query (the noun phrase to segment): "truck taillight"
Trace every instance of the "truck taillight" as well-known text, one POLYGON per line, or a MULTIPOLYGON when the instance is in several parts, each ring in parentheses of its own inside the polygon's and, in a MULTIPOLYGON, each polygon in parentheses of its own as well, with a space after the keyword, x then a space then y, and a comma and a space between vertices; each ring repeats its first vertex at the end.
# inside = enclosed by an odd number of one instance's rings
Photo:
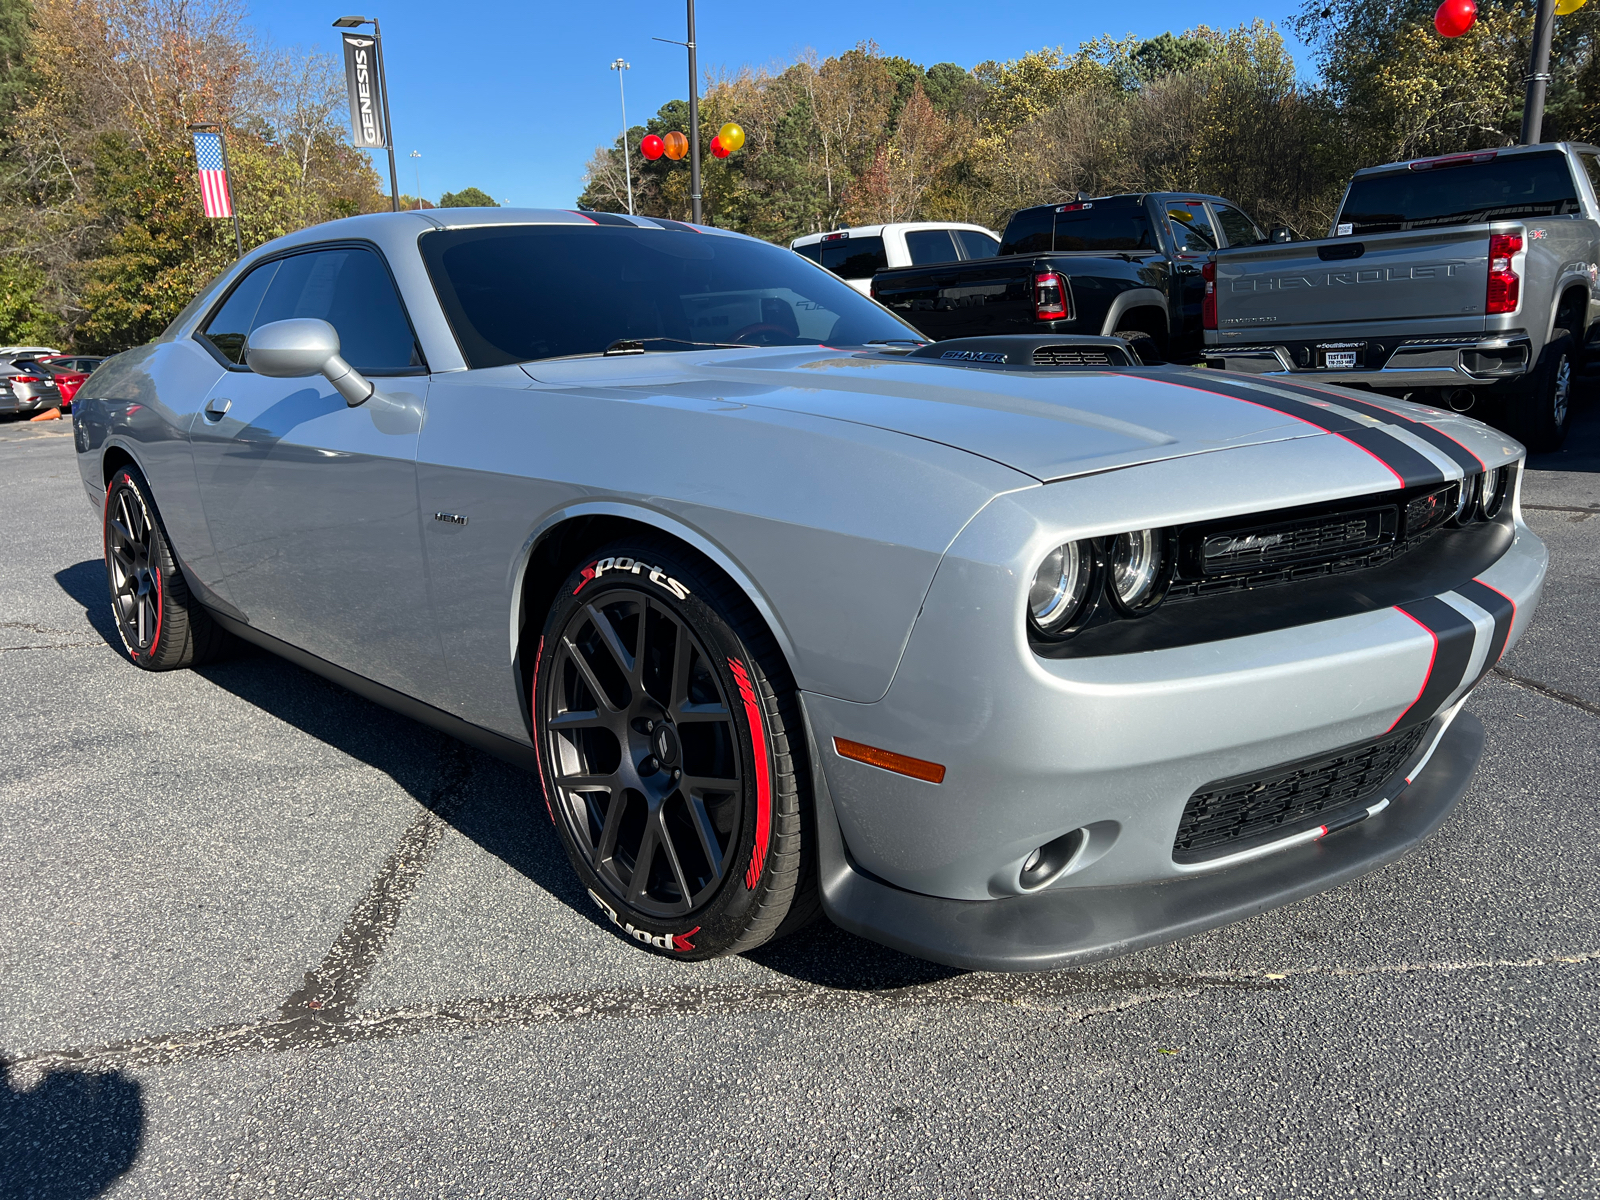
POLYGON ((1058 274, 1053 272, 1037 273, 1034 280, 1035 315, 1037 320, 1053 320, 1066 319, 1069 315, 1066 289, 1064 279, 1058 274))
POLYGON ((1217 304, 1215 286, 1215 263, 1208 261, 1201 268, 1204 290, 1202 302, 1202 328, 1208 330, 1218 329, 1217 304))
POLYGON ((1486 314, 1512 313, 1517 309, 1520 297, 1520 279, 1513 269, 1512 256, 1523 249, 1523 236, 1514 234, 1491 234, 1489 250, 1489 268, 1486 295, 1486 314))

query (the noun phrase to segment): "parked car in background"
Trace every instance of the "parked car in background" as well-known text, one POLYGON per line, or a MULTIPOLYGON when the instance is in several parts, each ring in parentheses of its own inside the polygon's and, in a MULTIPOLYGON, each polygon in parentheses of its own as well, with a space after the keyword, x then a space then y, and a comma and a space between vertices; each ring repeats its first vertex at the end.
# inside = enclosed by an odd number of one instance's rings
POLYGON ((77 390, 89 375, 105 359, 97 357, 59 355, 61 356, 39 356, 35 359, 52 375, 60 391, 63 409, 68 409, 77 390))
POLYGON ((1310 242, 1220 250, 1215 259, 1215 300, 1207 309, 1207 362, 1225 369, 1359 386, 1493 420, 1535 451, 1555 450, 1564 442, 1569 424, 1571 381, 1600 318, 1600 147, 1564 143, 1514 147, 1389 164, 1358 172, 1352 179, 1327 238, 1310 242))
POLYGON ((791 243, 791 249, 835 273, 864 295, 868 294, 873 274, 885 269, 991 258, 999 251, 1000 239, 982 225, 942 222, 916 222, 864 226, 802 236, 791 243))
POLYGON ((60 406, 62 399, 61 391, 52 372, 37 360, 19 356, 10 362, 0 361, 0 379, 4 380, 10 394, 9 398, 0 398, 0 414, 27 415, 60 406))
POLYGON ((996 257, 979 262, 879 270, 869 293, 933 339, 1004 334, 1069 333, 1114 336, 1127 340, 1144 362, 1194 359, 1202 349, 1203 264, 1221 246, 1254 246, 1271 240, 1235 203, 1219 197, 1184 193, 1150 193, 1091 198, 1019 210, 1008 223, 996 257))
POLYGON ((59 350, 53 348, 38 346, 16 345, 12 346, 0 346, 0 361, 8 361, 13 358, 25 356, 48 355, 52 356, 60 354, 59 350))

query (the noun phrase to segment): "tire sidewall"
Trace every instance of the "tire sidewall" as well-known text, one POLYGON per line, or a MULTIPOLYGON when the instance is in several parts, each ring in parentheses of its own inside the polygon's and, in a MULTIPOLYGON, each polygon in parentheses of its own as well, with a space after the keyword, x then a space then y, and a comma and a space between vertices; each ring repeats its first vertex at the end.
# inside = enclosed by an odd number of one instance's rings
POLYGON ((1574 340, 1570 333, 1559 329, 1542 350, 1537 369, 1517 400, 1514 433, 1535 453, 1557 449, 1565 439, 1572 412, 1572 377, 1575 366, 1574 340), (1568 364, 1569 376, 1566 411, 1561 422, 1556 422, 1555 397, 1562 360, 1568 364))
POLYGON ((172 566, 160 520, 142 473, 133 465, 116 468, 107 487, 103 515, 103 556, 105 561, 108 600, 120 643, 131 662, 147 669, 152 668, 162 648, 162 639, 167 627, 169 582, 172 566), (140 650, 130 643, 117 609, 110 545, 110 521, 116 497, 123 491, 132 493, 151 529, 151 567, 156 589, 155 607, 157 628, 146 649, 140 650))
POLYGON ((770 859, 776 782, 768 685, 755 658, 716 602, 717 583, 707 570, 668 549, 640 540, 614 544, 586 558, 567 578, 549 612, 537 648, 531 707, 540 783, 552 821, 568 857, 601 920, 649 950, 683 960, 709 959, 727 951, 743 933, 770 885, 770 861, 754 868, 760 804, 768 806, 766 858, 770 859), (556 680, 553 667, 562 631, 581 608, 617 594, 619 588, 645 592, 679 616, 704 646, 730 707, 744 785, 738 835, 730 844, 725 878, 712 900, 684 918, 663 918, 632 909, 593 871, 569 825, 551 778, 551 744, 543 726, 556 680), (764 747, 766 794, 760 796, 760 772, 756 762, 756 745, 764 747), (761 729, 752 728, 752 708, 761 729), (742 682, 733 664, 745 673, 742 682))

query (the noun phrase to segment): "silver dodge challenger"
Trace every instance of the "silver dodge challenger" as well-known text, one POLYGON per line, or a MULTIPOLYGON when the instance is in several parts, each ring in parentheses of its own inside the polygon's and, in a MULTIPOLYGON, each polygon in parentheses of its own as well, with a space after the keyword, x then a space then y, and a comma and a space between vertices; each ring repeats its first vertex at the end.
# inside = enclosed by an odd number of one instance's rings
POLYGON ((1522 447, 1474 420, 1353 390, 1139 363, 1114 339, 1022 336, 935 343, 799 255, 743 236, 662 219, 530 210, 439 210, 338 220, 262 245, 211 285, 153 343, 110 360, 80 391, 73 414, 81 478, 102 520, 110 604, 128 659, 148 671, 195 665, 242 638, 527 769, 600 921, 653 952, 694 960, 751 949, 824 913, 844 929, 928 959, 973 969, 1048 969, 1172 940, 1315 893, 1395 859, 1439 828, 1472 778, 1484 732, 1463 701, 1524 630, 1540 597, 1548 555, 1519 516, 1522 447))

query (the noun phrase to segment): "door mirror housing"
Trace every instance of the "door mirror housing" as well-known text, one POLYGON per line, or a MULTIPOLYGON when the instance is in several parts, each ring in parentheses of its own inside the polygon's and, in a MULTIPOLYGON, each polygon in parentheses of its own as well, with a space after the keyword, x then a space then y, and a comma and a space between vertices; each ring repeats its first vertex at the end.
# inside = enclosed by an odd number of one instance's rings
POLYGON ((1287 243, 1295 240, 1292 231, 1286 226, 1276 226, 1271 229, 1269 233, 1268 240, 1272 243, 1287 243))
POLYGON ((338 332, 327 321, 310 318, 295 318, 264 324, 250 333, 246 353, 246 365, 260 375, 277 378, 303 378, 322 374, 352 408, 363 403, 374 393, 375 387, 341 357, 338 332))

